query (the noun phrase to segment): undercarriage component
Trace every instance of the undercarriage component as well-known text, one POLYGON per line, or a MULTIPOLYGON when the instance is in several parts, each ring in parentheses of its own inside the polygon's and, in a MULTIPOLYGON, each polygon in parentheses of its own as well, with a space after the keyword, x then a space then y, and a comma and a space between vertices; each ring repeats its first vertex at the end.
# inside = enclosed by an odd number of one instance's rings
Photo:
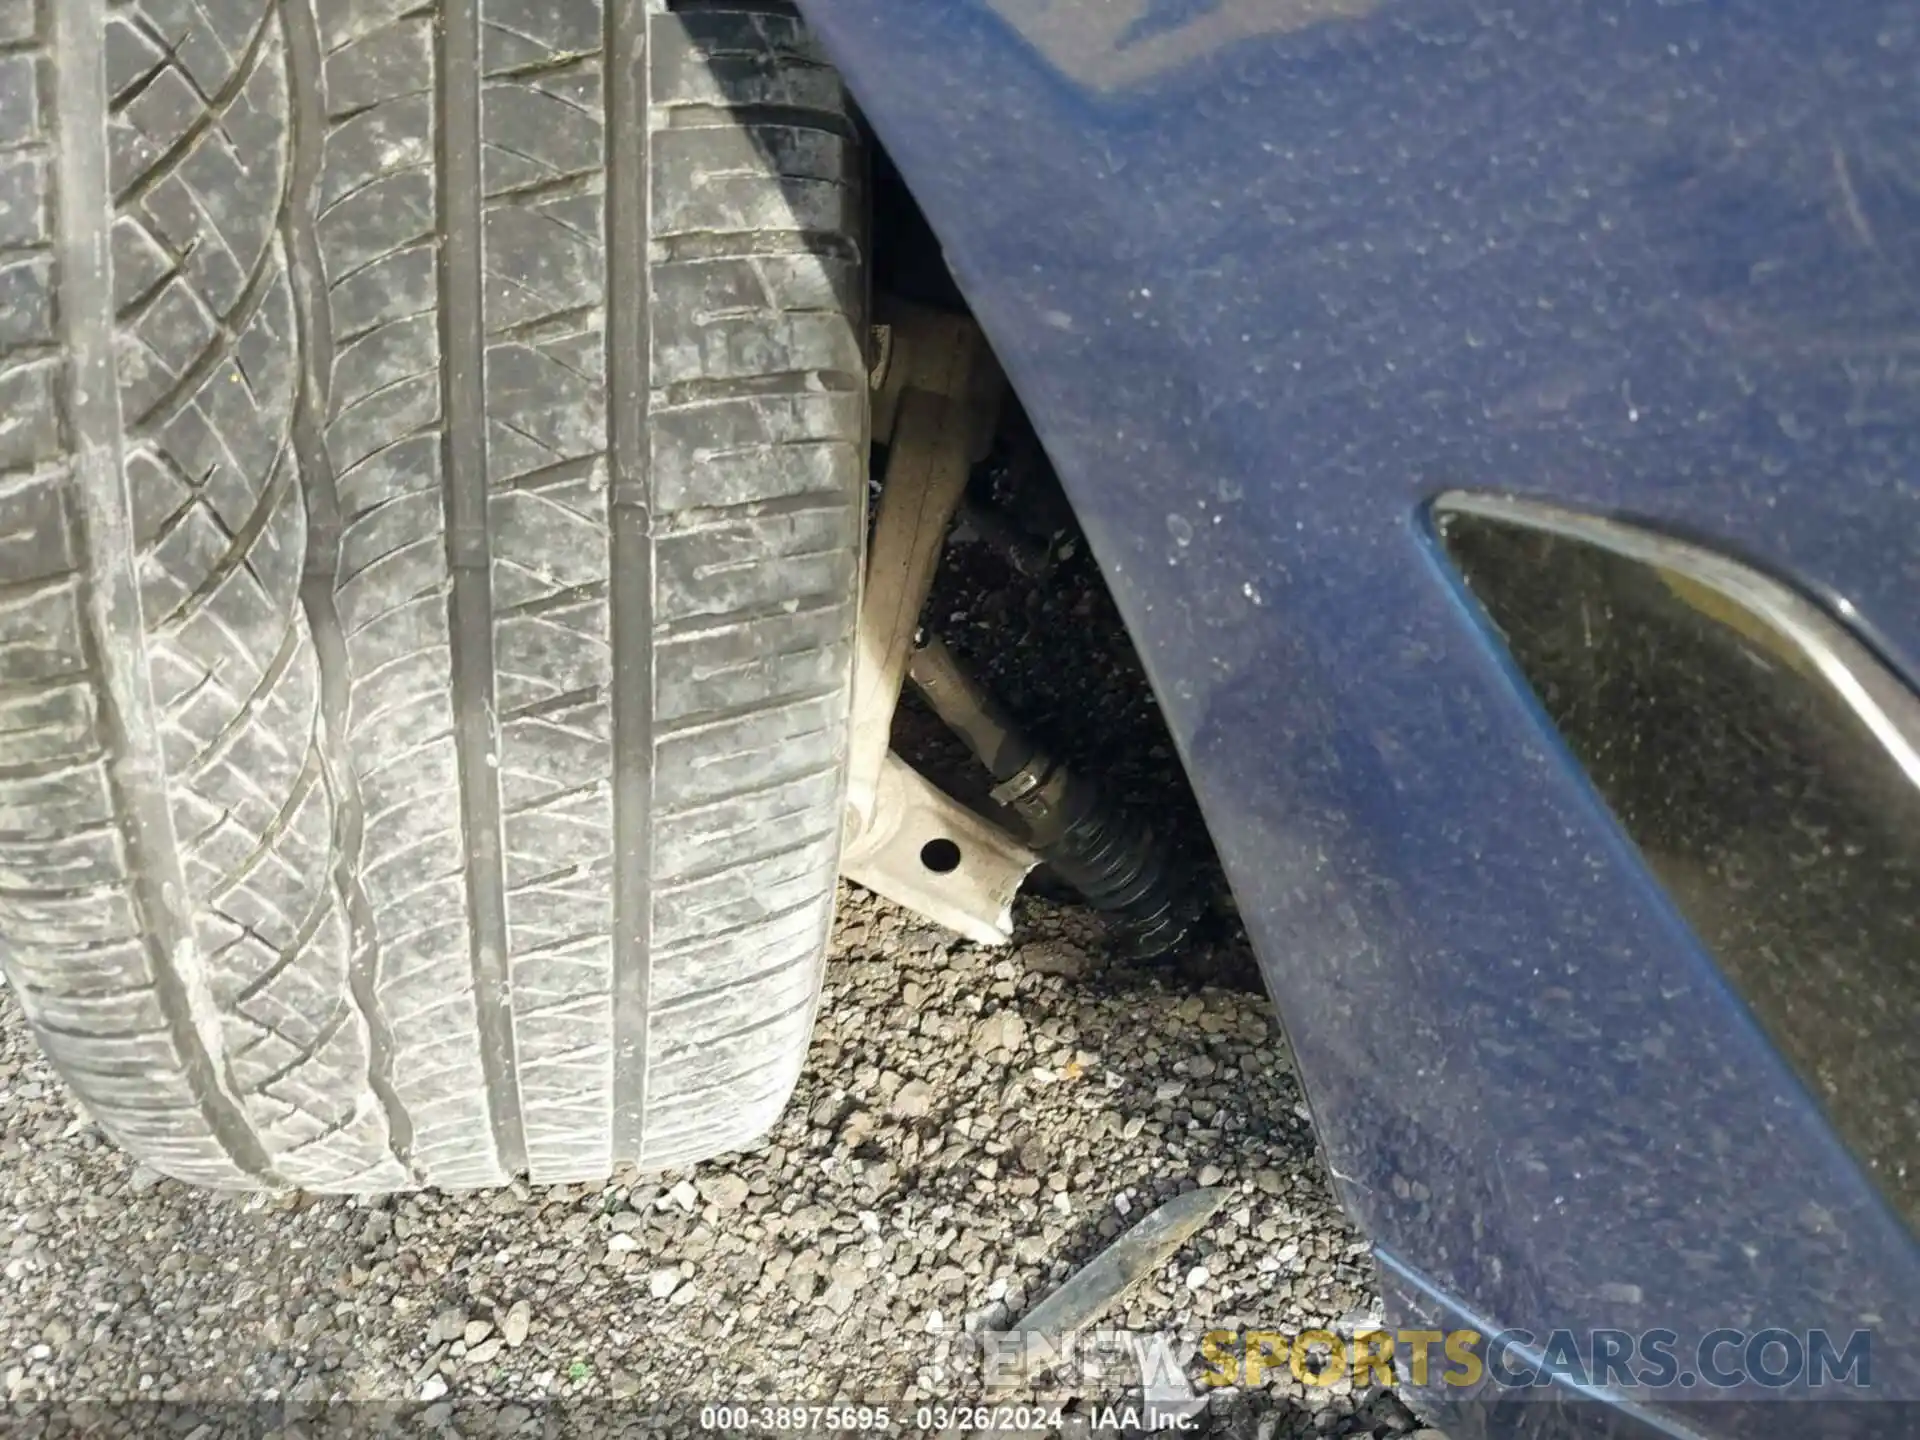
POLYGON ((875 438, 888 443, 888 459, 871 538, 859 619, 852 711, 848 796, 854 838, 870 821, 908 656, 951 520, 964 492, 971 465, 985 453, 993 433, 1004 382, 983 337, 970 320, 897 303, 883 309, 884 327, 872 409, 875 438))
POLYGON ((1147 958, 1167 953, 1187 935, 1197 915, 1187 893, 1177 884, 1167 854, 1143 816, 1110 802, 1090 778, 1072 771, 1026 737, 995 699, 962 667, 940 637, 922 633, 911 655, 908 674, 931 708, 964 742, 996 780, 992 798, 1021 817, 1033 848, 1052 870, 1113 922, 1120 951, 1130 958, 1147 958))
MULTIPOLYGON (((983 338, 970 320, 897 303, 883 308, 875 346, 873 432, 888 445, 888 459, 872 532, 856 652, 843 872, 848 878, 980 943, 1001 943, 1011 935, 1011 904, 1026 876, 1043 857, 1057 875, 1115 922, 1122 950, 1136 958, 1162 954, 1185 936, 1193 918, 1157 839, 1141 818, 1104 801, 1095 785, 1037 749, 935 639, 921 642, 918 623, 971 470, 992 442, 1004 381, 983 338), (1017 815, 1029 834, 1025 842, 942 792, 889 749, 894 711, 909 672, 937 714, 961 736, 998 782, 993 797, 1017 815)), ((971 523, 1026 561, 1023 573, 1043 571, 1047 556, 983 509, 971 523)))
POLYGON ((998 944, 1010 938, 1012 899, 1039 858, 1018 839, 950 798, 889 750, 891 728, 920 615, 971 466, 991 442, 1004 382, 983 338, 970 320, 898 304, 882 309, 873 409, 875 437, 888 443, 888 461, 873 530, 860 613, 853 694, 845 845, 840 869, 848 878, 981 944, 998 944))
POLYGON ((1019 574, 1029 579, 1043 579, 1052 569, 1054 558, 1046 544, 1024 533, 1020 527, 993 506, 963 500, 958 511, 959 523, 1019 574))
POLYGON ((1004 830, 948 796, 897 755, 889 752, 884 758, 869 827, 861 834, 859 847, 843 861, 843 873, 860 884, 982 945, 1003 944, 1011 935, 1011 903, 1040 857, 1004 830))

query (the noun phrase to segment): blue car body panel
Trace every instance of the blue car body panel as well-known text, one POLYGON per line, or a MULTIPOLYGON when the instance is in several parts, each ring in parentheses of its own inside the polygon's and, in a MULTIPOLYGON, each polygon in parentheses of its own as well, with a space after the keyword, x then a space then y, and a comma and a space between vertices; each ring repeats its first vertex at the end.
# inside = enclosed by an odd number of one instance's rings
MULTIPOLYGON (((1148 666, 1288 1027, 1334 1176, 1393 1273, 1402 1317, 1418 1298, 1491 1327, 1674 1329, 1682 1348, 1717 1326, 1873 1331, 1873 1393, 1919 1397, 1920 1261, 1914 1242, 1650 877, 1437 549, 1425 506, 1441 490, 1486 488, 1642 519, 1745 555, 1832 603, 1909 682, 1920 668, 1920 11, 1896 4, 1513 0, 808 0, 806 9, 922 206, 1056 463, 1148 666)), ((1683 1424, 1703 1434, 1740 1434, 1752 1415, 1735 1406, 1688 1405, 1683 1424)))

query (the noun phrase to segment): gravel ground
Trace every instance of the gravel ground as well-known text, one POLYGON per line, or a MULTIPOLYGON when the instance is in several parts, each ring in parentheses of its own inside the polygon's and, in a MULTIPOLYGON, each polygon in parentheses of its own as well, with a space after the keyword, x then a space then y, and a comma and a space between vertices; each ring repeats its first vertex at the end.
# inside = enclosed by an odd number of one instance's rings
MULTIPOLYGON (((10 1003, 0 1003, 0 1160, 5 1286, 0 1288, 0 1386, 8 1400, 240 1402, 408 1401, 413 1425, 477 1408, 538 1427, 544 1401, 621 1399, 627 1413, 674 1401, 965 1400, 979 1393, 934 1368, 953 1332, 1015 1319, 1143 1213, 1185 1188, 1222 1184, 1233 1194, 1196 1237, 1103 1323, 1140 1330, 1299 1329, 1366 1315, 1372 1302, 1363 1246, 1332 1203, 1265 998, 1103 963, 1097 929, 1083 911, 1026 901, 1018 946, 980 951, 851 888, 844 897, 815 1041, 793 1105, 765 1144, 683 1174, 619 1177, 607 1185, 358 1201, 297 1195, 234 1197, 193 1191, 129 1163, 71 1103, 10 1003)), ((1216 1397, 1216 1433, 1390 1435, 1416 1428, 1394 1401, 1281 1380, 1263 1393, 1216 1397)))

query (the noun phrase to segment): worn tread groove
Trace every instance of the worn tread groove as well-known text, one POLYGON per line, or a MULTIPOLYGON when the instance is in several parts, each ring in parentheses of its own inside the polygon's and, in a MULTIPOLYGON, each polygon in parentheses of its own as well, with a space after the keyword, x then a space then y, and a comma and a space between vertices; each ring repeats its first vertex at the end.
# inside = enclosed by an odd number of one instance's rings
POLYGON ((578 785, 541 793, 536 797, 517 802, 504 811, 509 815, 520 815, 533 813, 550 808, 557 802, 596 793, 604 787, 606 782, 596 779, 578 785))
POLYGON ((543 489, 574 483, 593 475, 599 463, 598 456, 585 456, 553 462, 519 474, 508 480, 496 482, 495 493, 504 493, 513 491, 536 493, 543 489))
POLYGON ((429 305, 419 310, 401 313, 386 314, 356 330, 345 331, 336 335, 333 342, 343 350, 391 326, 400 325, 410 321, 422 319, 436 314, 437 307, 429 305))
POLYGON ((525 81, 590 71, 592 56, 576 53, 565 53, 519 64, 486 70, 485 78, 490 81, 525 81))
MULTIPOLYGON (((334 811, 331 883, 344 908, 349 931, 348 999, 357 1008, 366 1031, 366 1082, 381 1110, 386 1151, 415 1184, 423 1181, 411 1158, 412 1122, 394 1085, 394 1038, 378 994, 378 934, 372 903, 361 880, 359 863, 364 833, 364 807, 355 770, 348 756, 349 654, 336 599, 343 531, 337 488, 324 438, 328 382, 336 350, 313 211, 318 189, 324 125, 320 42, 316 20, 307 0, 283 0, 281 7, 293 111, 290 198, 282 213, 282 233, 302 358, 291 425, 292 447, 303 478, 308 522, 308 549, 303 561, 301 598, 313 641, 321 688, 315 750, 334 811)), ((305 1151, 358 1121, 356 1106, 333 1126, 291 1148, 289 1155, 305 1151)), ((372 1173, 375 1159, 357 1174, 372 1173)))
MULTIPOLYGON (((748 559, 709 563, 696 567, 697 578, 708 579, 718 575, 750 572, 763 567, 766 562, 761 556, 748 559)), ((846 554, 846 547, 842 545, 806 550, 786 552, 778 557, 784 562, 790 562, 825 559, 846 554)), ((783 609, 781 613, 790 613, 783 609)))
POLYGON ((123 1031, 117 1030, 82 1029, 67 1027, 41 1020, 34 1026, 39 1033, 73 1039, 106 1042, 154 1038, 172 1033, 165 1027, 123 1031))
POLYGON ((522 205, 530 201, 602 194, 604 187, 604 177, 596 171, 582 171, 493 189, 485 198, 488 209, 507 204, 522 205))
MULTIPOLYGON (((656 526, 656 535, 661 538, 686 536, 735 527, 752 520, 766 518, 801 518, 819 514, 844 514, 853 508, 853 501, 843 493, 827 491, 810 491, 771 501, 755 501, 731 506, 693 507, 679 509, 659 517, 656 526)), ((797 447, 800 442, 703 451, 709 460, 745 453, 750 449, 758 451, 797 447)))
POLYGON ((726 105, 697 102, 677 105, 666 112, 670 127, 677 130, 731 129, 737 126, 770 126, 829 134, 847 140, 854 139, 853 125, 843 115, 807 106, 760 103, 726 105))
POLYGON ((735 977, 731 976, 724 982, 675 995, 656 1004, 654 1014, 666 1015, 738 989, 748 988, 769 978, 810 962, 810 957, 802 955, 735 977))
POLYGON ((106 880, 82 886, 68 887, 0 886, 0 900, 36 903, 75 900, 122 894, 123 886, 116 880, 106 880))
MULTIPOLYGON (((47 780, 71 777, 95 769, 99 758, 98 754, 90 753, 81 756, 63 755, 41 760, 0 766, 0 785, 26 780, 47 780)), ((15 893, 0 886, 0 895, 15 893)))
MULTIPOLYGON (((0 615, 34 607, 52 592, 74 588, 75 581, 72 575, 56 575, 29 580, 8 582, 0 585, 0 615)), ((47 677, 55 683, 73 678, 81 672, 75 671, 61 676, 47 677)), ((0 505, 5 504, 4 499, 0 497, 0 505)))
POLYGON ((759 700, 735 706, 717 708, 657 725, 654 732, 655 740, 682 738, 764 714, 770 714, 833 698, 840 692, 838 686, 818 686, 767 700, 759 700))
MULTIPOLYGON (((518 882, 515 889, 522 893, 535 891, 552 886, 555 882, 578 878, 585 873, 585 867, 578 864, 570 864, 560 868, 524 879, 518 882)), ((515 1012, 524 1018, 524 1011, 515 1012)))
MULTIPOLYGON (((852 601, 844 596, 815 593, 744 606, 728 611, 702 612, 683 616, 657 624, 654 632, 656 644, 670 646, 737 632, 766 620, 814 616, 852 607, 852 601)), ((806 649, 826 648, 815 646, 806 649)))
MULTIPOLYGON (((669 1103, 678 1108, 688 1101, 699 1096, 733 1090, 735 1099, 750 1102, 764 1094, 771 1093, 777 1088, 769 1085, 765 1091, 751 1092, 745 1097, 738 1096, 738 1087, 744 1076, 736 1074, 724 1076, 683 1089, 677 1089, 661 1097, 664 1103, 669 1103)), ((650 1137, 659 1142, 669 1142, 699 1132, 690 1128, 686 1130, 650 1137)))
MULTIPOLYGON (((336 481, 343 481, 352 477, 359 471, 383 461, 395 450, 419 439, 439 435, 440 425, 436 422, 425 423, 398 435, 359 457, 344 469, 336 469, 336 481)), ((345 514, 344 518, 350 522, 357 522, 404 497, 392 496, 365 508, 345 514)))
POLYGON ((562 953, 569 949, 599 942, 604 937, 597 931, 571 934, 555 940, 545 941, 522 952, 519 958, 524 960, 552 954, 562 953))
MULTIPOLYGON (((656 883, 653 892, 656 897, 666 897, 686 892, 727 874, 752 870, 770 861, 833 838, 836 832, 830 828, 788 839, 783 833, 778 844, 766 851, 712 865, 680 871, 669 880, 656 883)), ((808 814, 806 809, 768 817, 766 828, 779 829, 783 822, 808 814)), ((755 825, 719 838, 731 838, 733 834, 748 833, 763 827, 755 825)))
MULTIPOLYGON (((381 181, 416 172, 432 173, 434 166, 423 162, 377 173, 348 189, 318 211, 317 219, 323 222, 358 195, 372 188, 381 181)), ((329 271, 330 284, 336 287, 387 260, 398 251, 391 250, 371 254, 357 264, 329 271)), ((398 249, 434 248, 434 233, 428 232, 413 238, 398 249)))
POLYGON ((43 985, 28 983, 14 987, 23 993, 51 999, 88 1001, 125 999, 152 994, 151 989, 148 985, 98 987, 79 990, 58 989, 43 985))
POLYGON ((180 262, 175 259, 171 266, 116 310, 115 318, 117 325, 124 329, 136 328, 138 324, 148 313, 154 304, 181 276, 180 262))
POLYGON ((832 370, 794 370, 768 373, 750 378, 703 377, 673 382, 660 388, 659 407, 662 411, 689 408, 717 401, 736 401, 742 397, 805 398, 831 393, 856 393, 866 389, 866 379, 846 371, 832 370))
POLYGON ((650 239, 650 249, 658 258, 667 263, 759 258, 768 256, 823 257, 857 264, 862 258, 858 245, 847 236, 814 230, 776 230, 684 232, 650 239))
POLYGON ((490 551, 486 494, 484 293, 479 0, 444 0, 438 30, 435 74, 441 234, 438 262, 441 303, 442 447, 450 589, 451 671, 462 813, 466 831, 470 960, 488 1107, 499 1169, 513 1174, 526 1168, 526 1149, 518 1089, 514 1030, 508 991, 508 948, 499 785, 489 758, 500 753, 495 710, 490 551))
MULTIPOLYGON (((656 1059, 662 1067, 672 1061, 714 1049, 728 1041, 785 1023, 814 1003, 810 995, 804 999, 772 1014, 760 1016, 748 1024, 736 1029, 661 1049, 656 1059)), ((761 1066, 756 1065, 728 1078, 733 1081, 739 1080, 761 1066)))
POLYGON ((734 805, 742 801, 773 793, 785 787, 833 773, 839 768, 832 764, 814 766, 790 773, 784 772, 771 779, 759 780, 686 805, 660 807, 656 813, 659 819, 681 819, 734 805))
POLYGON ((652 752, 655 741, 653 632, 654 580, 651 438, 650 279, 645 259, 650 231, 650 95, 648 34, 651 4, 636 0, 604 6, 607 113, 605 209, 608 313, 606 332, 610 538, 610 634, 616 659, 612 685, 614 861, 611 1153, 615 1160, 639 1160, 648 1102, 648 1050, 652 955, 652 907, 648 891, 652 862, 652 752))
POLYGON ((703 949, 717 942, 757 929, 766 928, 781 920, 789 918, 819 905, 822 897, 814 897, 752 919, 697 934, 656 952, 656 959, 674 958, 703 949))
POLYGON ((601 687, 593 686, 565 692, 501 712, 501 723, 523 719, 535 719, 550 715, 565 713, 591 703, 603 693, 601 687))
POLYGON ((532 617, 556 610, 576 608, 586 602, 606 599, 608 592, 608 582, 594 581, 551 592, 543 596, 499 609, 496 613, 497 619, 511 616, 532 617))

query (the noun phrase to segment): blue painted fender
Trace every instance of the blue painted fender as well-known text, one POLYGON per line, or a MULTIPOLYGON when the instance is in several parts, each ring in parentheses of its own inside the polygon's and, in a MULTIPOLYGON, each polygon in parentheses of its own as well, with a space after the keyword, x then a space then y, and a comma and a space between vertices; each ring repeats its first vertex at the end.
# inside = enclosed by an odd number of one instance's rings
MULTIPOLYGON (((1836 604, 1897 670, 1920 674, 1920 13, 1896 3, 1602 0, 807 0, 806 10, 929 217, 1064 480, 1152 676, 1282 1011, 1342 1196, 1402 1283, 1489 1327, 1672 1329, 1687 1343, 1719 1325, 1874 1331, 1874 1393, 1919 1397, 1920 1261, 1913 1242, 1651 879, 1435 549, 1424 507, 1448 488, 1489 488, 1648 520, 1746 554, 1836 604)), ((1731 1435, 1733 1409, 1695 1406, 1688 1425, 1731 1435)))

